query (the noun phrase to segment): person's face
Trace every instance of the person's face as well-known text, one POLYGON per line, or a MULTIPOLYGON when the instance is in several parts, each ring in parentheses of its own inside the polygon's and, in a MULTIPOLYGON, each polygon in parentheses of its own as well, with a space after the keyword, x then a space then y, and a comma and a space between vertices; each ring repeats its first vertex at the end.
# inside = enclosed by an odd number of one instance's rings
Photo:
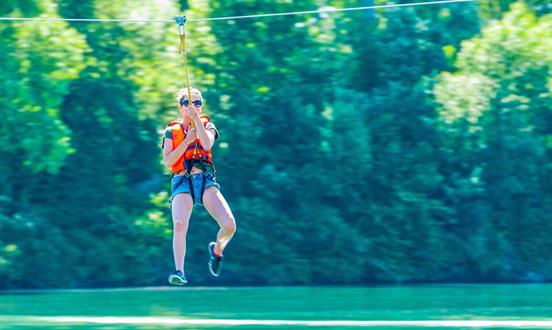
POLYGON ((203 102, 200 96, 196 93, 192 93, 192 101, 190 105, 189 99, 187 94, 181 99, 179 107, 180 111, 184 116, 185 114, 185 108, 191 105, 196 111, 200 113, 201 113, 202 109, 202 106, 203 102))

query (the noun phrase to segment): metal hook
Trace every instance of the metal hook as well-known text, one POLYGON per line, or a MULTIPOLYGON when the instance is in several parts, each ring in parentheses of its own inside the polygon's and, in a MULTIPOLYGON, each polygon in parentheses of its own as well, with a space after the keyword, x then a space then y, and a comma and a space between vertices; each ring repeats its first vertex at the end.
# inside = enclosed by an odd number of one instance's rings
POLYGON ((178 26, 178 31, 180 35, 186 34, 185 33, 185 25, 187 18, 186 16, 182 15, 177 15, 176 17, 175 15, 175 20, 178 26))

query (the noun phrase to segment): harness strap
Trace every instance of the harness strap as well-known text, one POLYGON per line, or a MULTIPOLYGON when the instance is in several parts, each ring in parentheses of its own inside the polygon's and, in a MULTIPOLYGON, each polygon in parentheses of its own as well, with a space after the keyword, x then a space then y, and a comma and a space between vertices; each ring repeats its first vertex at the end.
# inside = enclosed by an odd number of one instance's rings
POLYGON ((194 203, 195 205, 195 197, 193 184, 192 180, 192 176, 190 175, 187 177, 190 191, 191 196, 194 203))
POLYGON ((207 174, 205 171, 202 176, 202 184, 201 189, 200 202, 203 203, 202 200, 203 200, 203 196, 205 191, 206 179, 207 174))
POLYGON ((208 174, 207 171, 204 159, 202 157, 200 160, 200 166, 202 167, 203 173, 202 179, 201 194, 200 199, 201 197, 201 202, 202 202, 204 191, 205 193, 206 178, 208 174))
MULTIPOLYGON (((184 174, 178 182, 174 186, 171 192, 171 196, 187 179, 192 198, 195 204, 195 195, 194 188, 191 171, 193 166, 194 161, 199 161, 200 166, 203 171, 201 187, 200 192, 200 203, 202 203, 203 196, 205 191, 206 181, 206 177, 208 174, 207 167, 205 164, 205 160, 209 158, 204 155, 200 155, 195 152, 198 148, 205 150, 204 148, 198 145, 196 140, 195 146, 188 146, 186 150, 194 148, 194 154, 192 159, 187 159, 184 157, 183 161, 183 165, 186 170, 184 174), (201 156, 196 158, 197 155, 201 156)), ((182 124, 180 124, 183 132, 185 132, 184 128, 182 124)), ((213 172, 214 170, 214 166, 212 166, 213 172)))
MULTIPOLYGON (((178 182, 171 188, 171 195, 173 195, 176 190, 186 181, 188 182, 191 197, 192 197, 194 203, 195 205, 196 199, 193 182, 192 175, 185 173, 186 174, 182 175, 178 182)), ((207 175, 212 175, 205 171, 202 173, 202 179, 199 198, 199 203, 202 203, 203 197, 205 191, 207 178, 207 175)))
MULTIPOLYGON (((203 196, 205 191, 207 173, 203 172, 205 173, 202 173, 202 181, 200 191, 199 199, 199 203, 202 203, 203 196)), ((188 175, 187 178, 189 186, 191 196, 195 205, 196 202, 196 196, 195 194, 193 182, 192 175, 188 175)))

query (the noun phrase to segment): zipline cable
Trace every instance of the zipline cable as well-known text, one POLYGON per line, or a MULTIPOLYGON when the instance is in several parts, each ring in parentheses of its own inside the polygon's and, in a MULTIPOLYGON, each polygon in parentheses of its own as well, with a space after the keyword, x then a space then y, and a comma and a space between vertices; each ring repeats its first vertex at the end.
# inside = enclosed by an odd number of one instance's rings
POLYGON ((233 16, 214 18, 208 18, 190 19, 190 21, 213 21, 232 20, 243 19, 258 18, 282 16, 299 15, 311 14, 328 13, 342 12, 366 10, 373 9, 391 8, 400 7, 407 7, 429 5, 445 4, 449 3, 468 2, 472 2, 477 0, 443 0, 441 1, 436 1, 412 3, 400 4, 379 5, 359 7, 347 8, 327 8, 315 10, 305 11, 290 12, 278 13, 262 14, 239 16, 233 16))
MULTIPOLYGON (((392 8, 408 7, 456 3, 467 2, 473 2, 478 0, 442 0, 440 1, 431 1, 411 3, 367 6, 347 8, 324 8, 316 10, 289 12, 277 13, 259 14, 239 16, 216 17, 210 18, 189 18, 187 22, 214 21, 234 20, 243 19, 249 19, 271 17, 282 16, 299 15, 344 12, 375 9, 392 8)), ((0 21, 58 21, 81 22, 106 22, 129 23, 159 23, 174 22, 174 19, 103 19, 81 18, 59 18, 37 17, 26 17, 21 18, 15 17, 0 17, 0 21)))

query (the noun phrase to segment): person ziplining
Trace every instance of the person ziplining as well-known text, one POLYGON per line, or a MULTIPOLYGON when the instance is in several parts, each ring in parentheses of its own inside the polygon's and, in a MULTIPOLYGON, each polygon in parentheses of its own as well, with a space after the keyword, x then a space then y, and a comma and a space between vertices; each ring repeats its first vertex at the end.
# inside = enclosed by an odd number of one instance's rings
MULTIPOLYGON (((163 162, 171 171, 171 191, 170 202, 173 225, 173 250, 175 270, 169 275, 168 282, 173 285, 183 285, 188 282, 185 273, 186 237, 193 206, 197 204, 203 205, 211 216, 216 220, 220 227, 215 241, 208 243, 209 260, 208 265, 210 273, 217 278, 220 274, 223 257, 223 252, 236 231, 236 222, 229 206, 220 190, 220 186, 217 182, 211 149, 219 136, 219 132, 208 116, 202 113, 204 101, 199 90, 191 87, 188 73, 185 24, 187 20, 186 16, 176 16, 179 36, 179 53, 183 54, 187 88, 180 89, 177 94, 177 106, 180 115, 178 119, 171 121, 166 127, 162 141, 163 162)), ((315 10, 236 16, 199 18, 187 21, 220 21, 294 15, 317 14, 418 6, 471 2, 476 0, 439 0, 433 1, 344 8, 327 8, 315 10)), ((0 21, 61 21, 84 22, 112 22, 129 23, 172 22, 172 20, 160 19, 113 19, 25 17, 0 17, 0 21)))
MULTIPOLYGON (((220 190, 220 186, 216 181, 216 174, 211 152, 214 142, 219 138, 219 132, 208 116, 202 114, 203 99, 200 90, 191 87, 189 79, 186 46, 186 16, 175 16, 180 40, 178 52, 183 54, 187 88, 178 91, 177 103, 181 118, 170 122, 164 133, 162 148, 164 164, 172 171, 170 203, 173 223, 173 250, 175 271, 169 275, 169 283, 173 285, 183 285, 188 282, 185 274, 184 265, 186 250, 186 236, 193 206, 197 204, 204 205, 210 215, 216 220, 220 227, 216 241, 209 243, 208 247, 209 257, 209 272, 217 278, 220 274, 224 250, 236 231, 236 223, 232 212, 220 190)), ((365 9, 375 7, 394 7, 459 2, 467 2, 473 0, 446 0, 423 3, 398 4, 383 6, 346 8, 339 11, 365 9)), ((265 17, 311 13, 314 11, 252 15, 197 20, 235 19, 265 17)))
POLYGON ((220 186, 216 181, 216 174, 211 150, 219 135, 218 131, 207 115, 202 114, 203 99, 200 90, 190 87, 187 64, 185 22, 186 16, 176 16, 180 40, 179 52, 184 55, 185 72, 187 88, 178 90, 177 103, 181 118, 170 122, 165 130, 162 144, 164 164, 172 171, 170 203, 173 223, 173 250, 175 271, 169 275, 168 282, 173 285, 183 285, 187 283, 184 266, 186 250, 186 236, 189 222, 194 204, 203 205, 211 216, 216 220, 220 227, 215 241, 208 244, 209 261, 208 265, 210 273, 217 278, 220 274, 224 250, 236 231, 236 223, 232 212, 220 190, 220 186))

